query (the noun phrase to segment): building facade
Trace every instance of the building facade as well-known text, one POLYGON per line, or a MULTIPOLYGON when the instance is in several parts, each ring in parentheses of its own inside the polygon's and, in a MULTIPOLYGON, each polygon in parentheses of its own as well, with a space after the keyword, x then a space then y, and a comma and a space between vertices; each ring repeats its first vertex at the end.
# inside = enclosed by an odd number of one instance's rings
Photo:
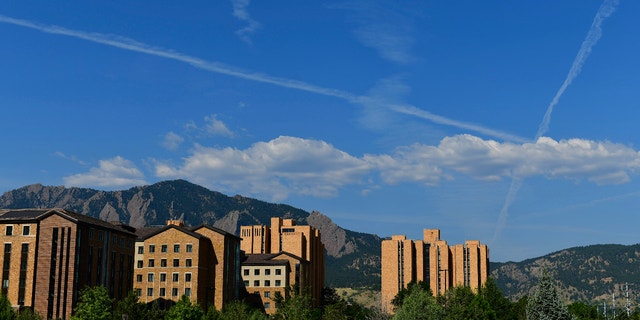
POLYGON ((3 251, 0 257, 2 267, 2 290, 15 308, 30 308, 47 318, 69 319, 77 301, 79 291, 88 286, 100 285, 106 287, 112 299, 123 299, 131 290, 133 267, 133 247, 136 236, 135 229, 120 223, 111 223, 62 209, 9 209, 0 211, 0 240, 3 245, 3 251))
MULTIPOLYGON (((294 257, 298 257, 307 264, 307 269, 297 283, 299 286, 300 290, 307 290, 311 295, 313 303, 317 306, 319 304, 324 286, 324 246, 321 240, 321 235, 319 230, 307 225, 296 225, 294 219, 285 219, 277 217, 272 217, 270 227, 262 225, 244 226, 240 227, 240 236, 242 239, 241 248, 248 256, 252 254, 270 254, 287 253, 294 257)), ((250 280, 247 290, 251 293, 254 289, 250 280)))
POLYGON ((136 244, 133 288, 142 302, 149 303, 158 300, 161 306, 167 308, 180 299, 184 294, 204 308, 213 305, 219 310, 228 302, 239 298, 240 266, 240 238, 218 229, 207 226, 202 226, 194 228, 187 228, 181 221, 169 220, 166 227, 146 228, 141 228, 136 244))
POLYGON ((489 251, 488 247, 476 240, 469 240, 462 244, 449 246, 445 240, 440 239, 440 231, 436 229, 425 229, 423 233, 423 240, 409 240, 403 235, 396 235, 389 239, 382 241, 381 260, 382 267, 381 286, 381 294, 382 310, 389 312, 393 311, 391 302, 396 295, 411 282, 423 281, 429 284, 431 290, 434 295, 440 295, 450 288, 457 286, 466 286, 476 290, 483 285, 489 274, 489 251))
POLYGON ((242 262, 242 277, 245 287, 250 294, 259 302, 266 313, 270 315, 276 313, 275 298, 277 294, 286 297, 288 288, 294 286, 305 287, 306 283, 304 282, 307 278, 309 264, 306 260, 286 252, 272 254, 249 254, 245 256, 242 262))

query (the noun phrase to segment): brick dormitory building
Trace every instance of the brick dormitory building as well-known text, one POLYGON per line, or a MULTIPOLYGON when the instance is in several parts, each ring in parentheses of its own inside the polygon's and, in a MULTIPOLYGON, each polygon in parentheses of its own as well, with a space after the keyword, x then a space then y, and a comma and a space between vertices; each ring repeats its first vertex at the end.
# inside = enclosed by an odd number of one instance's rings
POLYGON ((108 222, 60 208, 47 209, 0 209, 0 267, 0 290, 9 300, 14 308, 30 308, 47 319, 69 319, 78 300, 78 293, 85 287, 104 286, 115 303, 132 291, 136 292, 141 302, 150 303, 158 300, 162 307, 168 308, 184 295, 204 308, 214 306, 219 310, 228 302, 239 299, 244 290, 256 297, 269 315, 275 312, 275 303, 272 299, 277 291, 285 296, 285 288, 295 285, 311 294, 315 306, 319 303, 324 285, 324 249, 318 229, 308 226, 296 225, 292 219, 271 218, 271 227, 263 226, 241 227, 241 237, 210 226, 186 227, 182 221, 169 220, 165 226, 134 228, 119 222, 108 222))
POLYGON ((466 286, 476 290, 482 286, 488 277, 489 273, 489 251, 488 247, 476 240, 467 240, 464 244, 448 245, 446 241, 440 239, 440 229, 423 229, 423 240, 409 240, 403 235, 396 235, 389 239, 382 241, 381 260, 382 267, 381 286, 381 301, 383 311, 393 312, 391 302, 398 292, 404 288, 411 282, 423 281, 428 283, 433 294, 438 296, 454 286, 466 286))

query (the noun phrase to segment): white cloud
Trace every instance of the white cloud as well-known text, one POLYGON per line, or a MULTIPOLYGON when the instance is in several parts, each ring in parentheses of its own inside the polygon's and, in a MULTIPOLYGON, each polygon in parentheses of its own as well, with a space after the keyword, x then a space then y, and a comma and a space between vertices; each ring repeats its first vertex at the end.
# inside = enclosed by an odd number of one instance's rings
POLYGON ((166 164, 156 164, 156 174, 162 178, 185 177, 195 182, 225 190, 270 196, 273 200, 282 200, 292 193, 322 197, 335 195, 340 187, 352 183, 357 183, 361 176, 369 170, 369 164, 333 147, 325 142, 283 136, 268 142, 259 142, 244 150, 229 148, 221 149, 197 146, 181 166, 176 167, 166 164))
POLYGON ((232 0, 233 10, 233 15, 239 20, 246 23, 246 26, 236 31, 236 34, 245 42, 251 44, 251 40, 250 36, 256 32, 257 30, 261 28, 261 24, 252 18, 249 13, 247 9, 250 3, 250 0, 232 0))
POLYGON ((60 151, 56 151, 55 153, 54 151, 54 155, 63 159, 75 162, 81 165, 87 165, 87 163, 86 162, 81 160, 74 155, 68 155, 60 151))
POLYGON ((156 175, 161 178, 184 178, 222 191, 264 196, 280 201, 292 194, 326 197, 336 195, 340 188, 354 184, 367 185, 362 189, 379 188, 379 182, 369 179, 377 174, 386 184, 417 183, 435 185, 461 174, 482 180, 496 180, 510 177, 523 178, 534 176, 542 176, 552 179, 586 180, 599 184, 616 184, 628 182, 640 167, 640 155, 630 147, 614 143, 575 139, 557 141, 544 137, 533 143, 503 143, 492 140, 486 140, 470 135, 460 135, 443 138, 438 145, 417 144, 399 148, 392 154, 353 156, 322 141, 283 136, 267 142, 259 142, 244 150, 232 148, 214 148, 197 145, 183 163, 177 166, 160 162, 156 164, 156 175))
POLYGON ((114 159, 99 160, 99 167, 93 167, 86 173, 77 174, 69 176, 63 178, 66 186, 87 187, 124 187, 148 184, 144 179, 144 174, 136 167, 134 163, 117 155, 114 159))
POLYGON ((170 132, 165 135, 162 145, 167 149, 170 150, 175 150, 184 142, 184 138, 181 136, 173 132, 170 132))
POLYGON ((223 121, 217 119, 216 115, 205 116, 205 131, 210 134, 215 135, 220 135, 230 137, 234 135, 233 133, 227 126, 223 121))

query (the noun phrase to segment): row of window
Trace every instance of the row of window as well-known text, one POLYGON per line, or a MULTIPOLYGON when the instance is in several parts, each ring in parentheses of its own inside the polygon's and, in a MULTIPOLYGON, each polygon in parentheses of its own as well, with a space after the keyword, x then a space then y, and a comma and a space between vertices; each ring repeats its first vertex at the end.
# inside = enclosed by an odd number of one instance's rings
MULTIPOLYGON (((192 274, 190 273, 185 273, 184 276, 184 281, 187 282, 191 282, 192 280, 192 274)), ((153 273, 148 273, 147 276, 147 281, 150 282, 154 282, 155 278, 155 274, 153 273)), ((160 282, 166 282, 167 280, 167 274, 165 273, 159 273, 160 282)), ((179 282, 179 273, 172 273, 172 282, 179 282)), ((136 282, 142 282, 143 278, 143 274, 140 274, 136 275, 136 282)))
MULTIPOLYGON (((271 287, 271 280, 263 280, 263 286, 266 287, 271 287)), ((253 286, 251 287, 260 287, 261 285, 261 281, 259 280, 254 280, 253 282, 253 286)), ((274 280, 274 287, 280 287, 283 285, 282 284, 281 280, 274 280)), ((248 280, 244 280, 244 283, 245 287, 249 287, 250 285, 250 281, 248 280)))
MULTIPOLYGON (((263 269, 264 271, 264 275, 271 275, 271 269, 266 268, 268 269, 263 269)), ((243 275, 247 276, 250 275, 250 269, 244 269, 243 271, 243 275)), ((259 276, 261 273, 261 269, 254 269, 254 275, 259 276)), ((282 269, 275 269, 275 275, 281 275, 282 273, 282 269)))
MULTIPOLYGON (((5 229, 5 235, 10 236, 14 235, 14 226, 12 225, 7 225, 5 229)), ((30 227, 29 225, 25 225, 22 229, 22 235, 30 235, 30 227)))
MULTIPOLYGON (((151 268, 155 267, 155 259, 149 259, 148 258, 147 267, 151 268)), ((180 267, 180 259, 173 259, 172 263, 173 262, 172 266, 175 267, 180 267)), ((185 267, 192 267, 192 259, 188 258, 190 259, 185 259, 185 267)), ((160 259, 160 267, 167 267, 167 259, 160 259)), ((136 266, 138 268, 143 268, 143 260, 138 260, 136 266)))
MULTIPOLYGON (((160 252, 165 254, 168 250, 168 245, 164 244, 160 246, 160 252)), ((151 253, 155 253, 156 249, 156 245, 150 244, 152 245, 148 245, 148 252, 151 253)), ((178 253, 180 252, 181 245, 179 244, 174 244, 173 247, 173 252, 178 253)), ((193 251, 193 245, 191 244, 186 244, 186 252, 189 253, 193 251)), ((144 254, 144 246, 138 246, 137 248, 138 254, 144 254)))
MULTIPOLYGON (((171 288, 171 296, 176 297, 178 296, 179 289, 177 288, 171 288)), ((153 297, 154 295, 154 288, 147 288, 147 296, 149 297, 153 297)), ((159 288, 159 296, 162 297, 166 296, 166 288, 159 288)), ((185 288, 184 295, 185 295, 189 297, 191 296, 191 288, 185 288)), ((141 297, 142 293, 142 289, 135 289, 136 293, 138 297, 141 297)))
MULTIPOLYGON (((119 241, 120 246, 123 247, 132 248, 133 246, 133 240, 129 239, 128 238, 127 240, 125 236, 120 236, 120 239, 117 235, 113 234, 111 238, 112 242, 113 245, 117 245, 119 241)), ((98 230, 98 240, 103 242, 104 238, 104 231, 102 230, 98 230)), ((88 234, 89 239, 94 239, 94 228, 90 228, 88 234)))

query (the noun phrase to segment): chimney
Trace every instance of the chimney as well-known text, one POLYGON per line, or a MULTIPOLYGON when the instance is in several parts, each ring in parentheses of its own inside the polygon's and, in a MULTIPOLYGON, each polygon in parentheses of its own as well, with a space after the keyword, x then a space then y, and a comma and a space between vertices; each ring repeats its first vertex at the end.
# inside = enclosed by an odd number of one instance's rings
POLYGON ((182 220, 167 220, 166 225, 172 225, 180 227, 184 227, 184 221, 182 220))

